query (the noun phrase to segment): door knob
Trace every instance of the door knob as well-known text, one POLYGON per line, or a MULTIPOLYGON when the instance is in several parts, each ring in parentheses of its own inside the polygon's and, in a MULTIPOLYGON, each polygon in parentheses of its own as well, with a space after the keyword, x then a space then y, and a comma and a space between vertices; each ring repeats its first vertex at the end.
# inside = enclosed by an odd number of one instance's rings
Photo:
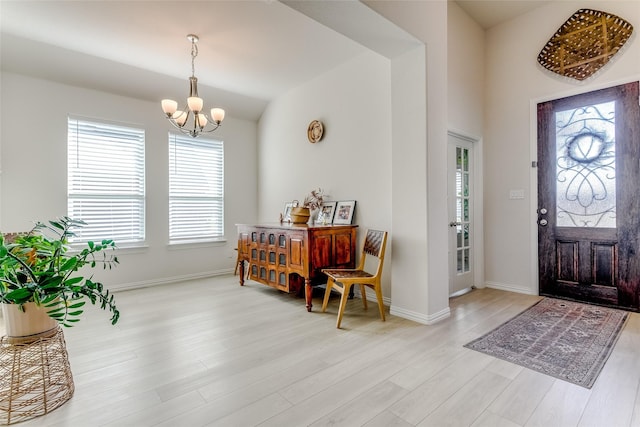
POLYGON ((463 225, 459 222, 453 221, 449 223, 449 227, 455 227, 459 225, 463 225))
POLYGON ((539 220, 539 225, 544 226, 545 226, 549 223, 548 222, 546 219, 543 219, 539 220))

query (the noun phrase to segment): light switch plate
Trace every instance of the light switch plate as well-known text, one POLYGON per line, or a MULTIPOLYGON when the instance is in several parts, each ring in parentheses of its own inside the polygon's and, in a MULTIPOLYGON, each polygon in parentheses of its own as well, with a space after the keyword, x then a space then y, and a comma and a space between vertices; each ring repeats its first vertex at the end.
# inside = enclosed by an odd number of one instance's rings
POLYGON ((509 191, 509 199, 513 199, 511 200, 518 199, 524 199, 524 189, 513 189, 509 191))

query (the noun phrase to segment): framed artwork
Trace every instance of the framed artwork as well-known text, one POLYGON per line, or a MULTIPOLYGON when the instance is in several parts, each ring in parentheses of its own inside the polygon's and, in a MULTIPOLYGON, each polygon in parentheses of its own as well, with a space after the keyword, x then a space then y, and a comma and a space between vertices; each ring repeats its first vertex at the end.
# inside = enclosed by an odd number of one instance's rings
POLYGON ((337 202, 336 207, 333 224, 351 224, 353 220, 355 210, 356 200, 350 201, 341 201, 337 202))
POLYGON ((316 224, 332 224, 337 203, 338 202, 323 202, 318 211, 317 217, 315 221, 316 224))
POLYGON ((291 222, 291 210, 293 206, 293 202, 286 202, 284 207, 283 216, 283 222, 291 222))

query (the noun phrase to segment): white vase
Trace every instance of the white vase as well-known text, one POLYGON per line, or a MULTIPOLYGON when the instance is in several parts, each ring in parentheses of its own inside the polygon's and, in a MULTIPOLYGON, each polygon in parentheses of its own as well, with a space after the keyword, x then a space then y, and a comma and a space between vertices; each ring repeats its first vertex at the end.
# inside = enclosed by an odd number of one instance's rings
POLYGON ((32 342, 42 337, 52 336, 56 331, 58 327, 58 322, 46 313, 50 308, 39 306, 32 302, 23 304, 23 312, 19 305, 2 303, 2 310, 5 326, 5 333, 10 343, 27 343, 32 342))

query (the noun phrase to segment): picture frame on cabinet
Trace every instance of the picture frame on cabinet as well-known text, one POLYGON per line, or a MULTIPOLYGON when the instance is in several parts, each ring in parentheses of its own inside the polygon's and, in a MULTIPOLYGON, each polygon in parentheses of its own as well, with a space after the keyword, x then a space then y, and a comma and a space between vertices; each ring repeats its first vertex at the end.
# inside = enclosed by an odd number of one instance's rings
POLYGON ((291 222, 291 211, 293 207, 293 202, 286 202, 284 206, 283 217, 283 222, 291 222))
POLYGON ((356 203, 355 199, 350 201, 337 201, 336 208, 333 220, 333 224, 344 224, 351 225, 354 217, 356 203))
POLYGON ((333 201, 334 202, 323 202, 319 208, 315 222, 315 224, 326 225, 332 224, 336 208, 337 202, 333 201))

